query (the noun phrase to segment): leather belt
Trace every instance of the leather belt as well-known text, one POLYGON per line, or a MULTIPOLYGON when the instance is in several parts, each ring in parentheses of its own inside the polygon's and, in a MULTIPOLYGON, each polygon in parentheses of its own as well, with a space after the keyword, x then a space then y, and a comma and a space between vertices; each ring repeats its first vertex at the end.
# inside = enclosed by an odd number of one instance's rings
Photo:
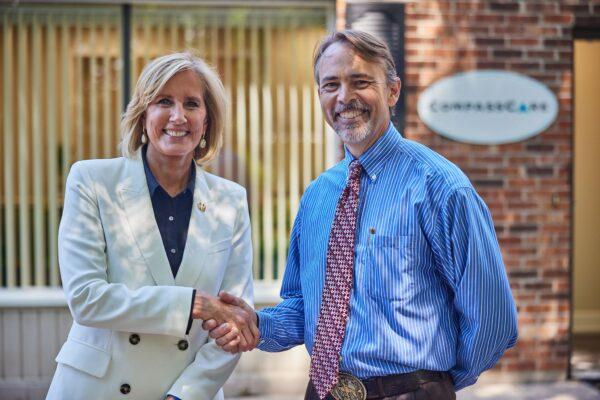
POLYGON ((418 370, 408 373, 398 374, 372 378, 362 381, 367 393, 365 399, 374 399, 400 395, 418 390, 423 383, 430 382, 438 382, 447 379, 451 379, 448 373, 444 372, 424 370, 418 370))

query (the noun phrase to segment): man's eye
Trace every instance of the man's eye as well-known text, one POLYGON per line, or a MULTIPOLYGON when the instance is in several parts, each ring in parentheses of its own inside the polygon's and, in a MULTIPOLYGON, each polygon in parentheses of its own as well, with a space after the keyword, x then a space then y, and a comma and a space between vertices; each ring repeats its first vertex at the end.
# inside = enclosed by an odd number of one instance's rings
POLYGON ((370 81, 366 80, 357 80, 359 81, 355 81, 355 87, 361 89, 367 88, 371 83, 370 81))
POLYGON ((323 84, 321 88, 326 91, 330 91, 335 90, 338 86, 338 84, 336 83, 331 82, 323 84))

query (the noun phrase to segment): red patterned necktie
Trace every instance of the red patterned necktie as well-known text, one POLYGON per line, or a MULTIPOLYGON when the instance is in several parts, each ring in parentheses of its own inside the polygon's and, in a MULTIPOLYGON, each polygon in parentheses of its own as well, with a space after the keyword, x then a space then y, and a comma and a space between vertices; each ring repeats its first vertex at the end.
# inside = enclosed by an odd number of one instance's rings
POLYGON ((347 185, 344 189, 338 202, 328 244, 326 267, 326 277, 323 291, 315 341, 312 352, 309 376, 320 398, 323 399, 332 389, 338 381, 339 365, 339 356, 344 338, 349 309, 350 290, 352 286, 354 261, 356 225, 360 179, 362 167, 358 161, 354 160, 349 167, 349 175, 347 185))

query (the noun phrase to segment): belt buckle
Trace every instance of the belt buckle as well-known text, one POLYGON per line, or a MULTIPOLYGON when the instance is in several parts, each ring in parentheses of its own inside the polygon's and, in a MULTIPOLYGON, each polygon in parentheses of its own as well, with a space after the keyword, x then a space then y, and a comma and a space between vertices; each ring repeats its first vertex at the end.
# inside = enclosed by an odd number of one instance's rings
POLYGON ((364 385, 361 380, 354 376, 350 374, 346 373, 339 373, 338 380, 337 384, 334 387, 331 392, 331 395, 337 400, 366 400, 366 389, 364 385))

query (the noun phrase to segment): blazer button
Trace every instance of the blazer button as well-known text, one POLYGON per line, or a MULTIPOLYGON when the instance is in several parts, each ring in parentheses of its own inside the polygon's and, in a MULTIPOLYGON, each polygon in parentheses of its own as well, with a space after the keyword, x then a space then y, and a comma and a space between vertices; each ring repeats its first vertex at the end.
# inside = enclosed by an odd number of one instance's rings
POLYGON ((120 386, 120 392, 125 395, 130 393, 131 389, 130 385, 126 383, 120 386))
POLYGON ((135 345, 137 345, 140 341, 140 337, 139 335, 134 333, 130 335, 129 340, 130 344, 135 345))
POLYGON ((188 342, 185 340, 180 340, 177 345, 179 350, 183 351, 187 350, 188 346, 188 342))

